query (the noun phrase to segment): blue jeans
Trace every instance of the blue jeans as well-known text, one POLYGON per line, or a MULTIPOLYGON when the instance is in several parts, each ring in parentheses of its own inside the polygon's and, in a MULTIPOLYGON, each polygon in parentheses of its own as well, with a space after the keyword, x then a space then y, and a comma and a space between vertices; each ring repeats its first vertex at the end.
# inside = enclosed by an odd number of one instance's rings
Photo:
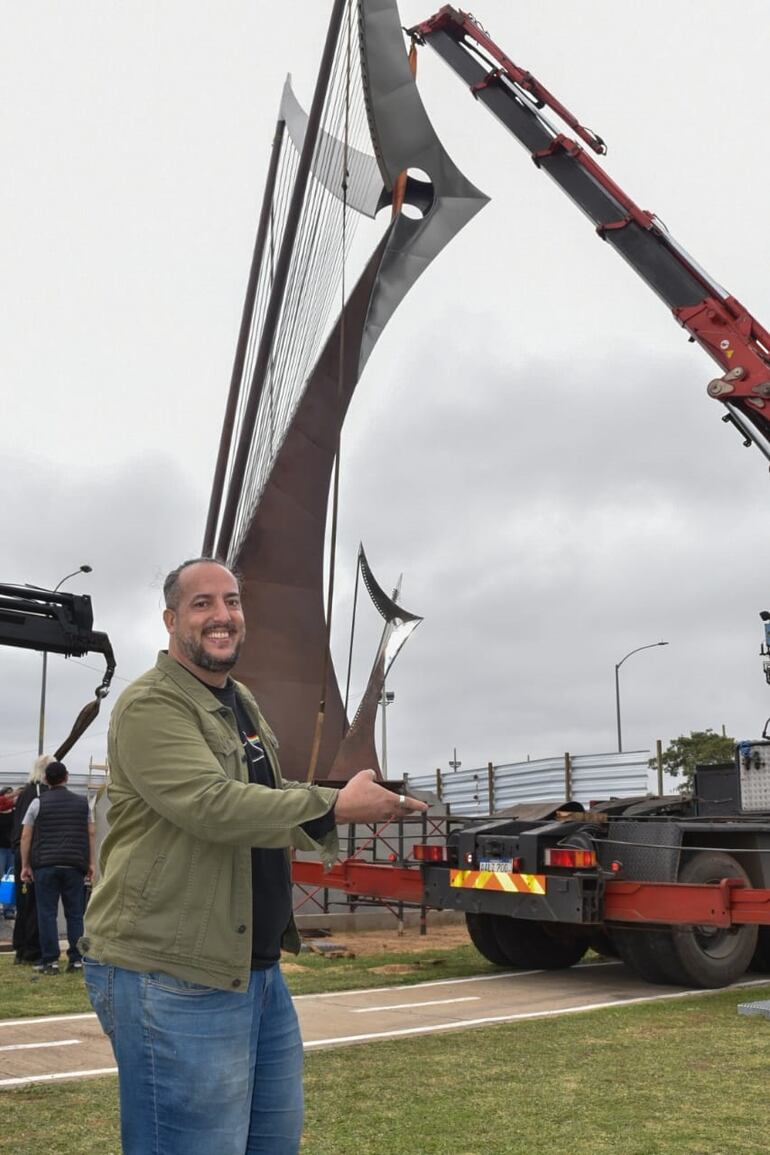
POLYGON ((81 958, 77 943, 83 932, 83 920, 85 904, 85 877, 83 871, 67 866, 50 866, 34 868, 34 881, 42 964, 58 962, 60 952, 57 920, 59 899, 61 899, 66 921, 69 959, 75 961, 81 958))
MULTIPOLYGON (((14 867, 14 852, 12 848, 0 847, 0 878, 9 872, 13 873, 14 867)), ((8 918, 15 916, 16 909, 14 903, 9 904, 5 904, 3 908, 4 916, 8 918)))
POLYGON ((134 972, 84 958, 86 984, 92 1005, 112 1045, 119 1071, 122 1148, 124 1155, 297 1155, 303 1120, 302 1045, 296 1013, 278 965, 252 973, 246 994, 220 990, 177 979, 161 972, 134 972))

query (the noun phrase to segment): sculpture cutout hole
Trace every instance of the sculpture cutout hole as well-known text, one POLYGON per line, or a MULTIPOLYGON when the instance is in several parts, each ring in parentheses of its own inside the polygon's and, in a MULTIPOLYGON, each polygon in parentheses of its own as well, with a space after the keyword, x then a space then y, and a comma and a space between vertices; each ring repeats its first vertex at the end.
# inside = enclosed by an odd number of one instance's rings
POLYGON ((420 219, 427 215, 433 204, 435 195, 432 181, 426 172, 417 168, 408 168, 407 173, 407 186, 401 211, 403 215, 411 219, 420 219))

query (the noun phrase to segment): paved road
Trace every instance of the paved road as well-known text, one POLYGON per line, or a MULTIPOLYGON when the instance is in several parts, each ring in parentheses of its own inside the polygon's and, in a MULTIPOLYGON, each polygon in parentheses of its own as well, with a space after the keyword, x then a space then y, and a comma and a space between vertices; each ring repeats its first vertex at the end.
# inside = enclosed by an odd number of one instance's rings
MULTIPOLYGON (((698 993, 679 988, 655 988, 639 980, 618 963, 584 965, 560 972, 531 971, 330 994, 300 996, 295 999, 307 1050, 462 1029, 479 1025, 580 1012, 610 1006, 672 998, 698 993)), ((115 1071, 111 1049, 92 1013, 25 1020, 0 1021, 0 1088, 32 1083, 95 1076, 115 1071)), ((737 985, 767 985, 767 978, 737 985)))

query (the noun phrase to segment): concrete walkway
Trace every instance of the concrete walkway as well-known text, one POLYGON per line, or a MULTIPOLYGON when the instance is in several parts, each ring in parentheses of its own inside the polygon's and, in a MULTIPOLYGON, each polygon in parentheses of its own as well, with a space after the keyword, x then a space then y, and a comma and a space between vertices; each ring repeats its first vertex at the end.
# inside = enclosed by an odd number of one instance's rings
MULTIPOLYGON (((576 1013, 608 1007, 712 993, 649 986, 619 964, 610 962, 579 966, 566 971, 505 972, 493 975, 340 993, 298 996, 295 1000, 307 1050, 465 1029, 476 1026, 576 1013)), ((115 1072, 114 1057, 94 1015, 85 1013, 33 1019, 0 1021, 0 1089, 27 1084, 97 1076, 115 1072)), ((738 983, 738 988, 767 984, 767 978, 738 983)))

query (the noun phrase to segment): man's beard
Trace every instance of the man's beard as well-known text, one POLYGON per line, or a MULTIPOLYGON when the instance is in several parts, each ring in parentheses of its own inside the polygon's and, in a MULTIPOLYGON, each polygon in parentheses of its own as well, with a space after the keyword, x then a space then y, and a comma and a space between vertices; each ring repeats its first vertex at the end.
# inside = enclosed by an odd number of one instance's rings
POLYGON ((188 659, 200 668, 213 672, 220 673, 230 670, 237 662, 243 640, 238 641, 234 651, 231 655, 220 657, 212 655, 205 650, 202 643, 190 637, 181 638, 181 647, 188 659))

